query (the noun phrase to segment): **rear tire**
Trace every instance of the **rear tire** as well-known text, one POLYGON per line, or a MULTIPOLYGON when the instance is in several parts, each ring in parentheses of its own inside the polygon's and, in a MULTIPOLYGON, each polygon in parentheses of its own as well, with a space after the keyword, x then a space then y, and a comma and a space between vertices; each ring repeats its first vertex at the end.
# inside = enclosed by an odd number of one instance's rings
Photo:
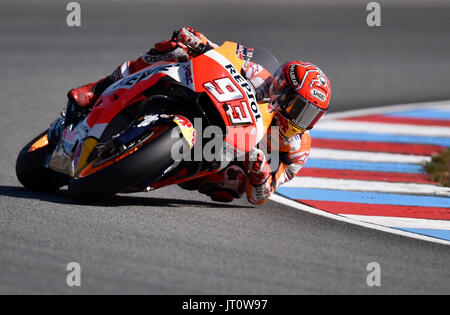
POLYGON ((69 183, 70 177, 66 175, 54 171, 44 166, 45 160, 51 152, 50 144, 31 152, 28 152, 31 146, 37 141, 46 135, 49 131, 47 130, 34 139, 23 148, 19 154, 16 163, 16 175, 21 184, 26 188, 33 191, 38 191, 49 192, 57 190, 69 183))
POLYGON ((74 201, 79 202, 88 202, 107 198, 126 189, 144 181, 158 180, 164 173, 174 162, 172 158, 171 151, 173 146, 180 138, 171 138, 172 130, 178 126, 172 126, 151 142, 131 155, 106 168, 86 177, 72 179, 69 184, 69 191, 74 201))

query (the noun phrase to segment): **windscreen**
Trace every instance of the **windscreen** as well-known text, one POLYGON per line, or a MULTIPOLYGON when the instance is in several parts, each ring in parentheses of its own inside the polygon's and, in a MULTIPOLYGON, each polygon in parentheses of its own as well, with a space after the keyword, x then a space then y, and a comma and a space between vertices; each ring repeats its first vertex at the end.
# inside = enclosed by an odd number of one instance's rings
POLYGON ((269 51, 263 48, 255 48, 251 60, 252 61, 264 67, 273 76, 276 71, 280 66, 279 62, 277 60, 273 54, 269 51))

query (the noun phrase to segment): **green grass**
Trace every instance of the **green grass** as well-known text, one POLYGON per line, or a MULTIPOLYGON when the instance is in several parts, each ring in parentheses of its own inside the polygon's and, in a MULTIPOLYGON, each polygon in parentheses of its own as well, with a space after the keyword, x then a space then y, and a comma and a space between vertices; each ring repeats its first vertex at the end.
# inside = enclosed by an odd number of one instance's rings
POLYGON ((433 180, 438 182, 442 184, 442 185, 446 187, 450 187, 450 149, 448 149, 439 155, 433 157, 431 161, 425 165, 425 169, 432 178, 433 180))

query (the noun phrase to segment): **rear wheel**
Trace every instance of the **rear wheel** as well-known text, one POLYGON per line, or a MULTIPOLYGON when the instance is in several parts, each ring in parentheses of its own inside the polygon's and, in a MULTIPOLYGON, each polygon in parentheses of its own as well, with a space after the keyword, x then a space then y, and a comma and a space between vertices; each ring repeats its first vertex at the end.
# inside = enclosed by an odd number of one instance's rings
POLYGON ((80 202, 87 201, 91 201, 106 198, 144 181, 150 182, 158 180, 170 166, 174 164, 171 152, 174 145, 182 136, 181 132, 177 126, 170 124, 170 127, 160 134, 153 140, 124 158, 92 174, 85 176, 81 173, 79 177, 72 179, 69 184, 69 191, 73 199, 80 202), (177 128, 179 132, 179 137, 172 138, 172 131, 177 128))
POLYGON ((34 139, 23 148, 19 154, 16 163, 16 175, 21 184, 28 189, 35 191, 55 191, 69 183, 70 177, 66 175, 54 171, 44 166, 45 160, 52 151, 46 137, 49 131, 47 130, 34 139))

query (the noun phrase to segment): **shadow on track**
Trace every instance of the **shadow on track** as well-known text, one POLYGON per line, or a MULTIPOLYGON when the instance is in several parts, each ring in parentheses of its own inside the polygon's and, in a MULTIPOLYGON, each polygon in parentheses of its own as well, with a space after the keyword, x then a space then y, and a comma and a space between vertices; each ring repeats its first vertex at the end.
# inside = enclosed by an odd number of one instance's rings
POLYGON ((60 190, 52 193, 44 192, 35 192, 27 190, 23 187, 5 186, 0 186, 0 196, 4 196, 16 198, 34 199, 54 203, 71 205, 89 205, 105 207, 129 206, 164 207, 181 207, 192 206, 206 208, 254 208, 250 206, 235 205, 209 202, 192 200, 158 198, 116 195, 107 200, 98 201, 90 203, 77 203, 72 200, 68 192, 64 190, 60 190))

